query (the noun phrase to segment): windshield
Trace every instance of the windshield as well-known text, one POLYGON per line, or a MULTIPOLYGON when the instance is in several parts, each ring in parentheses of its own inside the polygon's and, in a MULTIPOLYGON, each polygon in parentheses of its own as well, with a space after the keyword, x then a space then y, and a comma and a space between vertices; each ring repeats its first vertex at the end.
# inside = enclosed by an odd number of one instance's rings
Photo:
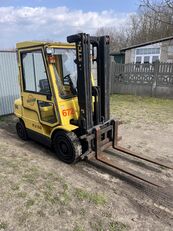
POLYGON ((76 95, 77 77, 77 67, 75 63, 76 55, 75 49, 54 49, 53 55, 54 61, 52 62, 57 83, 60 95, 63 98, 67 98, 72 97, 76 95))

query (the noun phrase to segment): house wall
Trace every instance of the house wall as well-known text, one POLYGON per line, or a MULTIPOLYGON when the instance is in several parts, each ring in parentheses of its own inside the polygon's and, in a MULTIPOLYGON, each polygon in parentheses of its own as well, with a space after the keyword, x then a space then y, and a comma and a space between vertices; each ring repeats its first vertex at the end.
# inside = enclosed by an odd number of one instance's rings
POLYGON ((131 63, 135 62, 135 49, 128 49, 130 50, 126 50, 125 53, 125 63, 131 63))
POLYGON ((171 40, 170 40, 162 42, 161 46, 161 50, 160 61, 162 62, 166 62, 173 63, 173 39, 171 40))

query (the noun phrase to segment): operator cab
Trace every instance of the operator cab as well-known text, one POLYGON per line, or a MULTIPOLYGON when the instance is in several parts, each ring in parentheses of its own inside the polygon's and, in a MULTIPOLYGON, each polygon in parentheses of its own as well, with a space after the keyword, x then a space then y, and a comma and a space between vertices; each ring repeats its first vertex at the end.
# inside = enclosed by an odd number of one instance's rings
POLYGON ((75 61, 76 59, 76 52, 74 44, 62 43, 32 42, 22 42, 17 44, 17 50, 19 71, 19 75, 21 94, 21 98, 15 101, 15 113, 24 123, 28 134, 31 132, 33 136, 34 131, 39 140, 43 140, 38 136, 43 135, 43 139, 49 142, 52 134, 57 127, 61 129, 62 128, 68 131, 75 130, 77 126, 69 124, 72 119, 78 120, 78 103, 76 85, 77 87, 77 69, 75 61))

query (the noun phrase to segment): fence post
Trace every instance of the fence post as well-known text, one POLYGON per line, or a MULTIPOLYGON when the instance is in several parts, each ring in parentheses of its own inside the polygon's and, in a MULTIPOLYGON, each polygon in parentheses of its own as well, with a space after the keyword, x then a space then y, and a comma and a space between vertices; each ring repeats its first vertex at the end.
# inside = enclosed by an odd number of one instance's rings
POLYGON ((151 95, 153 97, 157 96, 156 95, 157 80, 158 76, 159 68, 159 62, 155 62, 154 65, 154 76, 152 84, 151 95))
POLYGON ((113 92, 114 80, 113 75, 113 67, 114 69, 113 65, 113 61, 111 59, 110 66, 110 94, 113 94, 113 92))

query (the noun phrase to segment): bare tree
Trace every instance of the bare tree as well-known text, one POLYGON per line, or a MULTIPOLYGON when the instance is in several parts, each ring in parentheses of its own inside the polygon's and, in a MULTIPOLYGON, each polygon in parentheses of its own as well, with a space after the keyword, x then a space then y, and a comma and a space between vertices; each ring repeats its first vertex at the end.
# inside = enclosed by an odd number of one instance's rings
POLYGON ((171 0, 162 0, 161 2, 157 2, 150 0, 141 0, 140 8, 147 11, 148 13, 147 17, 152 17, 153 13, 154 15, 158 21, 164 24, 172 26, 173 24, 173 1, 171 0))
POLYGON ((139 7, 139 11, 135 14, 131 15, 129 21, 129 28, 125 27, 121 30, 117 30, 115 27, 101 28, 97 31, 97 35, 102 35, 106 34, 110 35, 111 41, 111 51, 117 51, 124 47, 158 39, 166 37, 173 35, 173 0, 165 0, 155 2, 151 0, 141 0, 139 7))
POLYGON ((114 27, 102 27, 98 29, 96 33, 97 36, 109 35, 110 37, 110 43, 111 51, 118 51, 122 48, 126 46, 127 44, 128 36, 127 38, 126 30, 122 28, 120 31, 120 29, 118 30, 114 27))

